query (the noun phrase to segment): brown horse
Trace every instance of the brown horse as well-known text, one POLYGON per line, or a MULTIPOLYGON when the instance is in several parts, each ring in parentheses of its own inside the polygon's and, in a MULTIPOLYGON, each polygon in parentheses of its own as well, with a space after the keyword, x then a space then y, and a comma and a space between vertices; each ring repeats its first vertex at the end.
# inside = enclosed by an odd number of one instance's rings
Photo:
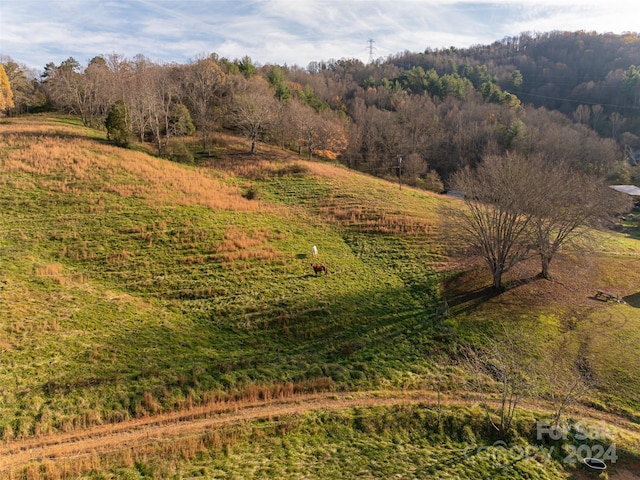
POLYGON ((316 276, 317 276, 319 272, 324 272, 325 276, 328 272, 327 268, 323 265, 311 264, 316 276))

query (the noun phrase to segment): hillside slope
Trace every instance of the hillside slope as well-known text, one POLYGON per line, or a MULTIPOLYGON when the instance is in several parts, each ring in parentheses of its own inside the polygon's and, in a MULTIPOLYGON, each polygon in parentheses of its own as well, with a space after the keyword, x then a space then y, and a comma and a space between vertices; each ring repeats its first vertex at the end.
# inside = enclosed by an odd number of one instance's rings
POLYGON ((222 170, 187 167, 107 145, 100 139, 86 137, 93 134, 59 119, 14 119, 2 125, 1 225, 2 325, 6 364, 0 383, 10 392, 2 419, 5 437, 18 436, 141 415, 200 399, 205 392, 258 382, 313 381, 324 378, 352 387, 386 381, 400 385, 412 376, 407 372, 428 370, 426 355, 431 341, 429 320, 438 295, 438 276, 429 263, 438 257, 430 245, 436 223, 436 196, 405 189, 391 194, 388 183, 331 166, 300 161, 237 159, 252 169, 250 180, 222 170), (330 274, 315 277, 310 262, 325 263, 330 274), (249 181, 259 188, 259 198, 245 199, 249 181), (310 258, 312 244, 319 248, 319 259, 310 258))
POLYGON ((513 288, 498 297, 488 294, 485 272, 463 256, 454 231, 443 220, 447 207, 458 208, 458 200, 403 187, 322 162, 311 162, 263 145, 254 157, 240 140, 220 134, 218 150, 208 164, 197 167, 181 165, 105 144, 102 133, 82 128, 73 119, 37 116, 5 120, 0 126, 0 326, 1 437, 5 441, 65 432, 171 411, 254 392, 263 398, 279 391, 442 389, 455 392, 467 389, 466 373, 455 362, 459 345, 498 335, 505 321, 527 330, 543 348, 565 340, 587 358, 595 380, 587 400, 593 406, 637 420, 640 409, 640 381, 634 377, 640 366, 640 311, 634 301, 640 276, 636 265, 640 244, 628 235, 594 231, 553 263, 557 282, 535 281, 536 263, 526 263, 508 275, 513 288), (629 300, 625 305, 606 304, 592 300, 594 288, 612 289, 629 300), (328 275, 314 275, 311 262, 327 265, 328 275), (318 245, 319 257, 311 257, 311 246, 318 245))

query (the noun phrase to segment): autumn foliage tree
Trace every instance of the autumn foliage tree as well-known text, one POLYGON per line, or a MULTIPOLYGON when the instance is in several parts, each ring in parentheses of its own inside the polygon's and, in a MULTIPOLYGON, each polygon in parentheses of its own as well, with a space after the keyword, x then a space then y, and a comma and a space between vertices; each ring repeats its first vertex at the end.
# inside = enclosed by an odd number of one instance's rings
POLYGON ((14 108, 13 95, 10 83, 4 68, 2 64, 0 64, 0 111, 4 111, 10 108, 14 108))
POLYGON ((3 60, 1 66, 3 66, 13 95, 13 107, 6 107, 11 110, 11 114, 19 114, 31 112, 43 108, 45 101, 44 95, 38 84, 36 79, 37 75, 34 69, 30 69, 24 65, 18 63, 9 58, 3 60))

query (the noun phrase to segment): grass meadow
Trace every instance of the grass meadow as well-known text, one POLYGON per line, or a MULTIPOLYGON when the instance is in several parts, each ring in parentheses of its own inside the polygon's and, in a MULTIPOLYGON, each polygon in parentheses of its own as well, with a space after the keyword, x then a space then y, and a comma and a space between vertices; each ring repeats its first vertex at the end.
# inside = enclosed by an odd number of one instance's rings
MULTIPOLYGON (((542 351, 564 342, 586 359, 595 379, 585 404, 637 420, 640 413, 640 309, 639 243, 631 234, 608 232, 586 233, 552 265, 557 282, 535 281, 535 259, 508 275, 513 288, 496 298, 485 289, 490 283, 481 267, 464 256, 455 234, 444 220, 444 207, 459 208, 459 201, 372 178, 323 161, 310 162, 264 145, 251 157, 246 146, 221 135, 219 154, 196 165, 182 165, 106 144, 103 133, 83 128, 73 118, 34 116, 0 122, 0 438, 6 442, 168 412, 206 402, 211 396, 285 384, 302 391, 417 390, 465 391, 468 377, 456 362, 459 345, 484 342, 507 322, 528 333, 542 351), (615 291, 629 300, 626 304, 605 304, 591 298, 597 287, 615 291), (310 263, 326 264, 329 274, 315 276, 310 263), (318 245, 318 259, 311 256, 311 246, 318 245)), ((185 462, 124 460, 92 478, 163 478, 168 471, 175 478, 407 478, 429 472, 442 478, 482 478, 483 464, 470 459, 459 463, 450 452, 460 448, 463 426, 446 431, 438 442, 425 426, 433 412, 426 407, 365 411, 372 421, 358 421, 358 411, 307 414, 289 419, 250 423, 224 433, 234 441, 212 441, 213 449, 200 448, 185 462), (397 415, 408 420, 396 430, 385 426, 397 415), (441 472, 432 459, 447 459, 441 472)), ((509 478, 562 478, 560 465, 526 461, 509 478)), ((471 426, 480 425, 477 412, 452 412, 467 417, 471 426)), ((485 435, 469 427, 464 435, 485 435)))

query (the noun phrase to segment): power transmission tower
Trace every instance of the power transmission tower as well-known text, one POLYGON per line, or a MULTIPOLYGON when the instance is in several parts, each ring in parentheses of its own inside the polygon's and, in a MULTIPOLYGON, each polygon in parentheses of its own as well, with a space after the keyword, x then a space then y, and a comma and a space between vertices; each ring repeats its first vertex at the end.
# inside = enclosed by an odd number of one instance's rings
POLYGON ((373 63, 373 56, 374 48, 373 44, 375 43, 373 39, 369 39, 367 43, 368 43, 369 57, 369 63, 373 63))

